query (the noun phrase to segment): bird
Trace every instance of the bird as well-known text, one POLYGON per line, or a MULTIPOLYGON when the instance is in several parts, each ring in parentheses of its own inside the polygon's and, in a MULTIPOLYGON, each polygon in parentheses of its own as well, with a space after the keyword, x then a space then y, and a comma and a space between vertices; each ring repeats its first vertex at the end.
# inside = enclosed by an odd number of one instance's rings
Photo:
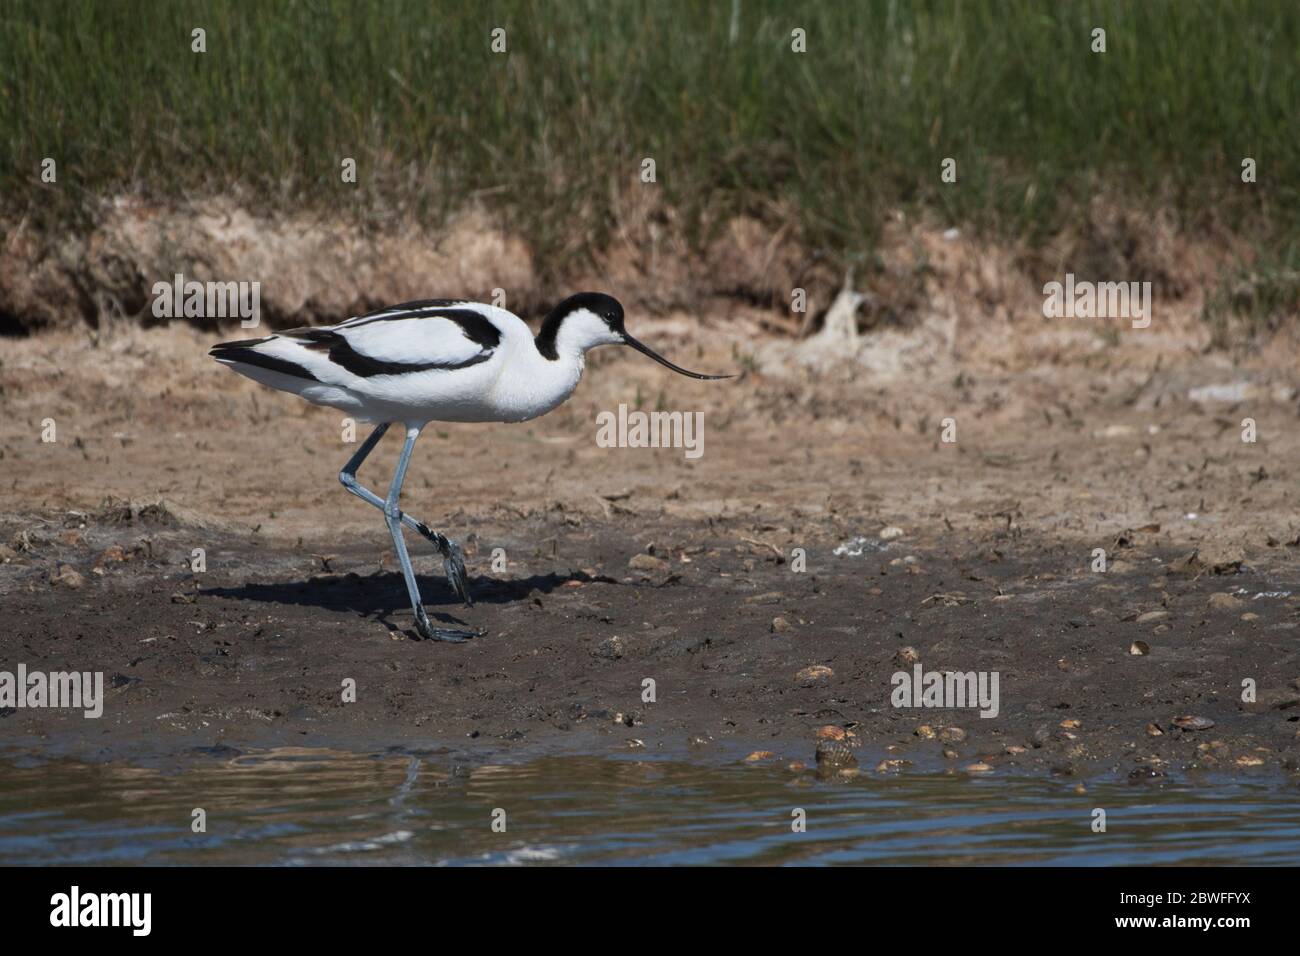
POLYGON ((605 345, 626 345, 679 374, 701 380, 721 380, 735 376, 699 374, 677 366, 626 332, 624 308, 612 295, 584 291, 564 299, 547 314, 535 336, 525 321, 503 307, 458 299, 423 299, 380 308, 335 325, 297 328, 259 338, 219 343, 208 352, 216 361, 257 382, 345 412, 376 426, 338 474, 341 484, 350 493, 382 511, 400 564, 420 638, 457 643, 482 635, 481 631, 434 627, 425 612, 403 533, 403 525, 427 539, 441 556, 447 581, 466 606, 472 606, 460 545, 400 509, 400 495, 417 437, 429 422, 514 423, 532 420, 553 410, 570 397, 581 379, 588 350, 605 345), (387 495, 383 498, 359 483, 356 473, 391 425, 405 428, 405 439, 387 495))

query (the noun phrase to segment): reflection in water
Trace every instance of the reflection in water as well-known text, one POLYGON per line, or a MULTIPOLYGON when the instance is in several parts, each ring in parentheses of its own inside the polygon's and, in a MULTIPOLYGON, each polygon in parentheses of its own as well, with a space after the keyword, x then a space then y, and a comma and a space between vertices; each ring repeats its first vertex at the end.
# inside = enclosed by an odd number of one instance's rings
POLYGON ((366 754, 281 748, 271 752, 198 760, 173 773, 124 765, 0 760, 0 864, 474 864, 637 863, 861 864, 865 863, 1294 864, 1300 861, 1300 807, 1290 784, 1223 782, 1151 787, 1099 782, 1077 795, 1071 783, 1033 778, 965 778, 923 775, 824 782, 771 767, 698 765, 643 758, 550 757, 515 765, 469 765, 439 754, 366 754), (1107 833, 1092 832, 1093 808, 1107 812, 1107 833), (191 832, 192 811, 206 810, 207 832, 191 832), (807 832, 792 832, 792 811, 807 811, 807 832), (505 810, 506 833, 492 831, 493 811, 505 810))

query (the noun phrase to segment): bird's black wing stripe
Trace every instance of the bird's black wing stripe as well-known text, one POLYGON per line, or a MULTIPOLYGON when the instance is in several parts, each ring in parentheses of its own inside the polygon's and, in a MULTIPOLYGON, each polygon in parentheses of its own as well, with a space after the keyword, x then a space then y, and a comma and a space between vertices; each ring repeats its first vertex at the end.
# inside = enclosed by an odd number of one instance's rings
POLYGON ((462 303, 466 300, 440 299, 429 299, 425 300, 416 300, 376 309, 359 316, 359 318, 369 318, 382 315, 386 313, 401 311, 412 311, 452 307, 462 303))
MULTIPOLYGON (((388 314, 374 314, 346 324, 345 328, 355 328, 377 322, 427 318, 444 318, 456 323, 468 339, 489 350, 499 346, 502 332, 488 319, 474 309, 438 307, 421 308, 421 303, 409 303, 393 309, 403 309, 407 306, 414 306, 409 311, 395 312, 388 314)), ((444 300, 429 300, 435 302, 444 300)))
POLYGON ((211 349, 209 354, 215 358, 264 368, 297 378, 320 382, 321 380, 306 368, 291 361, 260 352, 250 346, 267 340, 261 339, 218 344, 211 349))
POLYGON ((469 309, 450 309, 439 311, 439 315, 457 323, 467 338, 486 349, 492 349, 498 346, 501 340, 501 332, 493 323, 479 312, 469 309))
POLYGON ((464 304, 463 300, 430 299, 403 303, 371 311, 341 324, 345 327, 357 327, 375 322, 390 321, 412 318, 422 318, 440 315, 444 311, 469 311, 454 308, 464 304))
POLYGON ((299 334, 307 348, 327 352, 331 362, 360 377, 404 374, 434 370, 453 370, 467 368, 488 360, 492 354, 492 349, 486 349, 464 361, 449 362, 406 363, 376 359, 356 351, 344 336, 328 329, 307 329, 299 334))
POLYGON ((218 344, 212 348, 214 352, 217 349, 245 348, 254 346, 271 341, 274 336, 265 336, 260 338, 232 341, 218 344))

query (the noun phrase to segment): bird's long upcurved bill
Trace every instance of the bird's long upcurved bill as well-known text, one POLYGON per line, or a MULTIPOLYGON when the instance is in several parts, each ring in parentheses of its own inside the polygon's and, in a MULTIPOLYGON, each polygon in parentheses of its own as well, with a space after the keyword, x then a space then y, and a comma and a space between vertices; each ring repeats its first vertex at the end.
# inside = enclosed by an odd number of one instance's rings
POLYGON ((734 377, 733 375, 707 375, 686 370, 674 364, 645 345, 624 331, 623 339, 626 344, 666 367, 682 375, 701 380, 719 380, 734 377))

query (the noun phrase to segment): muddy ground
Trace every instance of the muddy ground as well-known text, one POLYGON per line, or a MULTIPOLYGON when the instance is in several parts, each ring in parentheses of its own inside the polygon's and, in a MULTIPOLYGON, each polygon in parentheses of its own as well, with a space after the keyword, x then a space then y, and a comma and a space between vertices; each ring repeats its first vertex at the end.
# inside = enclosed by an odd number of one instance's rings
MULTIPOLYGON (((1070 331, 1047 340, 1029 325, 992 354, 975 355, 982 331, 926 326, 872 338, 857 362, 803 364, 792 342, 764 338, 738 317, 682 317, 628 326, 678 361, 707 371, 744 370, 732 383, 694 383, 619 350, 595 352, 576 397, 547 418, 517 426, 430 426, 417 447, 403 507, 465 545, 475 607, 457 603, 424 541, 410 542, 430 614, 486 631, 464 646, 419 642, 380 514, 342 491, 335 476, 350 452, 340 415, 258 387, 216 366, 203 353, 217 337, 178 327, 89 336, 69 331, 0 342, 0 669, 102 670, 110 687, 102 720, 47 710, 0 711, 7 743, 95 758, 279 745, 456 750, 468 754, 645 750, 715 760, 763 759, 813 765, 819 727, 840 727, 865 770, 1156 776, 1197 768, 1252 775, 1300 773, 1300 598, 1296 375, 1288 355, 1223 356, 1181 335, 1070 331), (600 449, 594 415, 619 404, 705 412, 705 455, 691 462, 680 449, 600 449), (891 674, 910 669, 909 647, 927 670, 998 671, 1001 713, 891 707, 891 674), (1254 419, 1258 441, 1242 442, 1242 419, 1254 419), (195 547, 206 552, 202 574, 187 568, 195 547), (956 442, 941 441, 944 418, 955 420, 956 442), (344 680, 356 680, 356 703, 342 701, 344 680), (1107 571, 1093 570, 1095 548, 1107 550, 1107 571), (1256 682, 1257 700, 1241 700, 1245 679, 1256 682), (644 679, 654 679, 656 701, 642 701, 644 679), (57 441, 40 440, 53 418, 57 441)), ((364 483, 384 488, 399 442, 389 435, 360 474, 364 483)))

